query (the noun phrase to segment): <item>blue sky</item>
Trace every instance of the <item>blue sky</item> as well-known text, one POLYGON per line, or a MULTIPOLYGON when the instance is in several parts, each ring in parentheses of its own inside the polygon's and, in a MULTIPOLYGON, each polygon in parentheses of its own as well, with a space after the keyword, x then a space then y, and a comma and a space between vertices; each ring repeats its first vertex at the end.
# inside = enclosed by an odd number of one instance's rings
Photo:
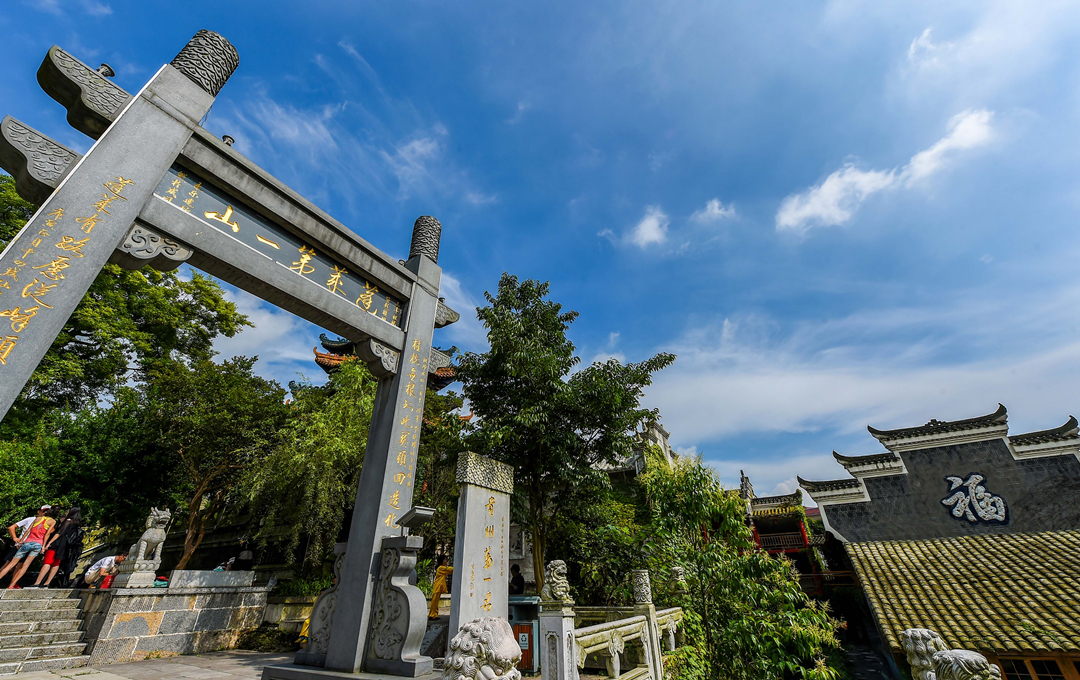
MULTIPOLYGON (((991 413, 999 401, 1009 407, 1014 432, 1057 426, 1075 411, 1080 362, 1077 280, 1080 126, 1080 7, 1074 3, 932 2, 721 3, 612 1, 527 3, 371 2, 154 3, 95 0, 8 0, 0 9, 3 110, 80 151, 89 146, 33 77, 49 45, 58 44, 90 64, 111 63, 120 85, 134 92, 201 27, 219 31, 237 46, 242 62, 204 124, 213 132, 235 136, 237 148, 380 248, 403 258, 415 216, 432 213, 443 222, 444 296, 465 318, 437 335, 436 343, 482 351, 484 334, 470 312, 504 272, 551 281, 553 298, 582 313, 571 334, 584 358, 639 360, 664 349, 680 356, 647 393, 680 451, 703 453, 730 486, 745 468, 760 494, 792 490, 796 473, 813 480, 845 476, 829 453, 864 454, 880 450, 864 426, 897 427, 991 413)), ((310 357, 319 329, 236 291, 232 292, 257 327, 218 345, 223 354, 259 354, 261 372, 285 382, 299 373, 320 377, 310 357)))

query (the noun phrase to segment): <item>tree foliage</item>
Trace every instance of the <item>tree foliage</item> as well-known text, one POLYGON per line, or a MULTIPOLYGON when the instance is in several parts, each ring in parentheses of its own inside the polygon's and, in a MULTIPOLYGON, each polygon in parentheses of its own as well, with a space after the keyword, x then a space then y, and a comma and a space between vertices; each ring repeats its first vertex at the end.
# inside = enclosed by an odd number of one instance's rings
POLYGON ((302 387, 295 389, 288 420, 270 454, 260 465, 249 468, 244 483, 246 498, 262 544, 283 543, 287 560, 295 553, 302 535, 309 536, 303 559, 319 564, 337 539, 346 511, 353 506, 368 435, 377 382, 361 361, 346 361, 331 376, 324 387, 302 387))
POLYGON ((549 284, 532 280, 522 281, 504 272, 495 295, 484 293, 489 305, 476 311, 488 332, 489 352, 464 354, 457 369, 465 394, 480 423, 468 442, 478 450, 515 467, 515 513, 531 535, 538 588, 542 587, 543 566, 549 529, 564 511, 579 504, 583 496, 607 485, 607 476, 599 467, 616 463, 630 455, 637 441, 634 430, 657 417, 657 411, 640 408, 639 401, 653 373, 672 363, 674 355, 660 354, 641 363, 622 364, 615 360, 594 364, 578 372, 571 373, 580 360, 565 333, 578 315, 548 298, 549 284))
POLYGON ((745 519, 745 503, 737 494, 724 490, 713 472, 696 461, 681 460, 670 472, 658 468, 645 474, 644 481, 652 511, 651 569, 661 582, 670 579, 670 566, 682 566, 689 590, 682 605, 694 614, 688 621, 689 634, 699 654, 690 654, 679 662, 699 669, 704 679, 759 680, 802 678, 809 680, 835 680, 839 674, 824 661, 827 652, 839 644, 835 634, 837 622, 829 616, 826 606, 807 597, 799 586, 798 575, 789 561, 772 558, 757 547, 745 519))
POLYGON ((264 461, 270 454, 288 413, 284 400, 286 393, 278 384, 255 375, 251 370, 257 359, 240 356, 218 364, 206 359, 189 367, 181 362, 167 365, 152 375, 146 390, 150 429, 148 433, 177 462, 177 470, 183 474, 187 532, 182 555, 176 568, 183 569, 203 538, 209 521, 231 505, 235 507, 239 500, 233 492, 248 470, 264 461))

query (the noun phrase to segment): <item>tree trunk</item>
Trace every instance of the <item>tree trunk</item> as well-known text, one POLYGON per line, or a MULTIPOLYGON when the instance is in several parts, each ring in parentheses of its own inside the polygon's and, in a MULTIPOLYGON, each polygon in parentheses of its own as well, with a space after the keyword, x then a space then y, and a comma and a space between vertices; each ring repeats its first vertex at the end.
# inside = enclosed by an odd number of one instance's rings
POLYGON ((545 582, 544 557, 546 534, 541 528, 543 524, 543 505, 538 483, 534 482, 530 487, 529 513, 532 521, 531 533, 534 571, 536 584, 537 596, 541 593, 545 582))

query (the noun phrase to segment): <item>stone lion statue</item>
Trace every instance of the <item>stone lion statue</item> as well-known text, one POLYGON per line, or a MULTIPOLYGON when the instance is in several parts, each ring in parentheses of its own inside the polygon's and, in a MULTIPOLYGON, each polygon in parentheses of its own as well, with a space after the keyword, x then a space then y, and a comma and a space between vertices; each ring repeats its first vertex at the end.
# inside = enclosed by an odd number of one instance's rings
POLYGON ((902 631, 901 636, 901 643, 906 653, 913 680, 935 680, 934 670, 932 658, 935 653, 949 649, 942 638, 937 632, 927 629, 915 628, 902 631))
POLYGON ((545 583, 541 593, 541 600, 567 602, 572 601, 569 590, 569 583, 567 577, 567 566, 563 560, 553 560, 546 565, 545 572, 545 583))
POLYGON ((483 617, 464 624, 451 641, 445 659, 443 678, 447 680, 521 680, 521 675, 516 667, 521 658, 521 651, 510 626, 504 618, 483 617))
POLYGON ((998 665, 990 664, 984 656, 976 652, 965 650, 947 650, 936 652, 932 658, 936 680, 1001 680, 1002 676, 998 665))
POLYGON ((983 655, 967 650, 950 650, 941 636, 937 632, 927 629, 916 628, 901 631, 901 643, 906 652, 913 680, 1001 680, 1002 676, 999 667, 990 663, 983 655))
POLYGON ((132 562, 133 570, 156 570, 161 561, 159 546, 166 540, 166 528, 171 520, 171 511, 167 508, 163 510, 152 508, 145 524, 146 528, 136 544, 132 545, 129 551, 128 560, 132 562))

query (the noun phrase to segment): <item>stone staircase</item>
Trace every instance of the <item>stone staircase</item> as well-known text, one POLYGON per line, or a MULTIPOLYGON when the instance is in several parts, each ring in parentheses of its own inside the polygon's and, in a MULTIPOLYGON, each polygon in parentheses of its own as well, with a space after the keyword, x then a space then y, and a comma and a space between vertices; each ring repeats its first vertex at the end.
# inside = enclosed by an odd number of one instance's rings
POLYGON ((0 676, 26 672, 76 668, 86 666, 90 657, 83 654, 86 644, 83 640, 81 602, 79 591, 67 589, 23 589, 19 590, 0 590, 0 676))

